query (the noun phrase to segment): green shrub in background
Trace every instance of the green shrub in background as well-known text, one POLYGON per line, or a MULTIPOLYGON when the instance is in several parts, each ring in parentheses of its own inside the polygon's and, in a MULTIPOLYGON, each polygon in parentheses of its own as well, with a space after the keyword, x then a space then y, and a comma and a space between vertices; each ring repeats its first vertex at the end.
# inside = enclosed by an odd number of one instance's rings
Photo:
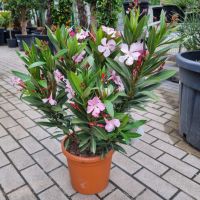
POLYGON ((9 11, 3 10, 5 11, 0 11, 0 27, 4 27, 6 30, 8 28, 11 18, 11 12, 9 11))
POLYGON ((72 0, 59 0, 58 7, 56 8, 54 3, 52 0, 51 11, 51 15, 53 24, 56 24, 60 26, 63 24, 65 25, 71 18, 72 12, 72 0))
POLYGON ((160 0, 152 0, 150 1, 151 5, 160 5, 160 0))

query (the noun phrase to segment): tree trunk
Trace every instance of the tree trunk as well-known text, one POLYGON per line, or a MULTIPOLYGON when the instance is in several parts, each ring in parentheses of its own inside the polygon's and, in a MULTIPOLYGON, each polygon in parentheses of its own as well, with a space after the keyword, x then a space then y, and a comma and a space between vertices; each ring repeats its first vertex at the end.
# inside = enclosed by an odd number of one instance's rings
POLYGON ((83 27, 87 28, 88 26, 87 15, 85 7, 85 4, 83 0, 77 0, 78 15, 80 26, 83 27))
POLYGON ((52 24, 51 11, 52 0, 47 0, 47 11, 46 20, 47 18, 46 23, 48 27, 49 25, 49 28, 52 24))
POLYGON ((27 30, 26 30, 28 22, 27 17, 27 10, 21 10, 21 21, 20 22, 22 35, 27 35, 27 30))
POLYGON ((91 3, 90 7, 91 6, 90 8, 91 12, 91 20, 90 24, 91 28, 93 27, 97 27, 96 14, 96 3, 91 3))

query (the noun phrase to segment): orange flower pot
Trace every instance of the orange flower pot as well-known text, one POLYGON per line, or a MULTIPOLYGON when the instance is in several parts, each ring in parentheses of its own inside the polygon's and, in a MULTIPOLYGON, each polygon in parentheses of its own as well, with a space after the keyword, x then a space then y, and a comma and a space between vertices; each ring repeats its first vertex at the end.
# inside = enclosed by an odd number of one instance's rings
POLYGON ((107 187, 109 179, 110 173, 111 162, 113 153, 113 151, 108 152, 108 153, 102 160, 99 156, 93 157, 82 157, 76 156, 68 152, 64 147, 64 143, 67 138, 65 138, 62 142, 62 151, 66 157, 68 162, 68 166, 71 180, 72 187, 78 192, 82 194, 94 194, 98 193, 102 191, 107 187))

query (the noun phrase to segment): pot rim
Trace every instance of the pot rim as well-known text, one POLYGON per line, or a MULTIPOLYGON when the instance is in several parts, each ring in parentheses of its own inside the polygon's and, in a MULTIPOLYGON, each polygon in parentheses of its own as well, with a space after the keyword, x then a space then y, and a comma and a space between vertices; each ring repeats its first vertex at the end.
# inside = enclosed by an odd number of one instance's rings
POLYGON ((200 50, 196 50, 198 51, 189 51, 177 54, 176 57, 176 61, 177 65, 181 68, 183 68, 190 71, 197 72, 199 73, 200 71, 200 63, 194 61, 186 58, 182 55, 187 54, 194 53, 199 53, 199 60, 200 58, 200 50))
MULTIPOLYGON (((64 144, 66 140, 69 137, 67 136, 62 140, 61 145, 62 151, 65 156, 69 159, 77 162, 82 162, 93 163, 101 161, 105 159, 106 158, 102 159, 100 156, 88 157, 83 157, 74 155, 69 152, 65 149, 64 144)), ((114 152, 113 150, 110 150, 106 155, 105 157, 108 158, 112 156, 114 152)))

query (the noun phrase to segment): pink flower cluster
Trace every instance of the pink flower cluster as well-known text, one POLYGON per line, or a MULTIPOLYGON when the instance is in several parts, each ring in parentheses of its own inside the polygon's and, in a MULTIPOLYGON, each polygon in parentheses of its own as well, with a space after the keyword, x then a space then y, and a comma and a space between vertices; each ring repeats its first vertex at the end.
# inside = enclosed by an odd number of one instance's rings
POLYGON ((58 83, 59 81, 64 80, 64 77, 59 70, 55 70, 54 73, 55 78, 58 83))
POLYGON ((76 54, 72 57, 73 61, 77 64, 81 62, 83 61, 81 60, 83 60, 86 53, 87 52, 83 51, 79 54, 76 54))
POLYGON ((124 55, 119 57, 119 61, 122 63, 124 63, 129 66, 133 65, 134 61, 137 61, 139 57, 142 53, 141 53, 143 50, 143 43, 140 43, 139 42, 131 44, 130 49, 129 46, 127 44, 123 43, 121 46, 121 50, 124 54, 124 55))
POLYGON ((42 100, 44 102, 42 103, 47 103, 47 101, 50 105, 54 106, 52 105, 57 105, 57 101, 53 99, 52 94, 52 92, 49 97, 42 100))
POLYGON ((118 87, 118 91, 124 91, 124 86, 120 77, 119 75, 118 77, 116 73, 113 69, 111 72, 111 77, 107 80, 112 80, 118 87))
POLYGON ((98 51, 101 53, 103 53, 104 57, 109 57, 111 53, 112 52, 114 51, 116 46, 116 42, 112 39, 107 42, 107 38, 103 38, 101 41, 101 45, 98 46, 98 51))
POLYGON ((76 34, 77 39, 79 40, 83 40, 87 38, 88 36, 89 38, 89 34, 88 31, 84 31, 82 28, 80 32, 76 34))
POLYGON ((69 81, 67 80, 66 81, 65 79, 66 87, 65 91, 68 92, 67 96, 70 101, 73 97, 74 99, 75 93, 75 92, 72 87, 69 81))
POLYGON ((102 26, 102 30, 109 36, 111 36, 111 38, 115 38, 117 33, 118 32, 113 29, 115 28, 105 27, 107 26, 102 26))
POLYGON ((20 78, 16 77, 12 77, 11 80, 12 85, 14 86, 18 86, 19 91, 20 90, 23 89, 24 83, 20 78))
MULTIPOLYGON (((105 106, 101 101, 99 98, 100 97, 95 96, 94 98, 88 101, 87 113, 92 113, 92 116, 96 118, 98 118, 101 112, 105 110, 106 107, 105 106)), ((115 130, 116 127, 117 129, 120 125, 120 121, 117 119, 107 120, 105 117, 106 126, 105 124, 105 129, 107 132, 111 132, 115 130)))

